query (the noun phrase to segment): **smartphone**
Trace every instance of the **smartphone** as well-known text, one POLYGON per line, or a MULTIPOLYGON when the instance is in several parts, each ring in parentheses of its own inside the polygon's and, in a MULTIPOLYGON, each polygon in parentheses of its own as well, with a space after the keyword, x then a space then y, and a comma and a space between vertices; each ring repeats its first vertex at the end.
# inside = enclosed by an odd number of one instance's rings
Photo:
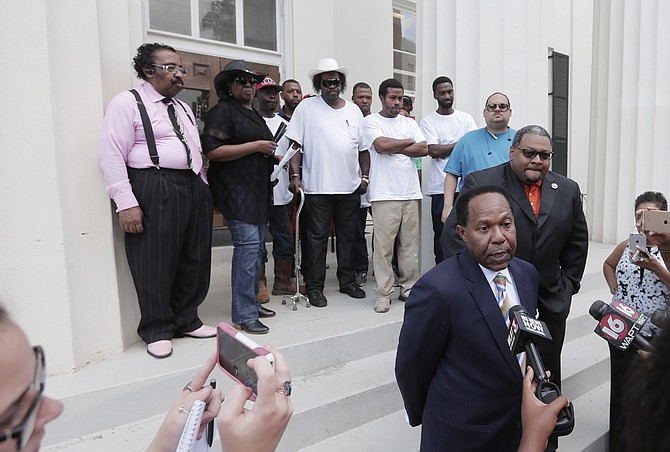
POLYGON ((670 233, 670 212, 666 211, 643 211, 641 221, 642 229, 645 230, 657 232, 670 233))
POLYGON ((638 262, 640 258, 640 250, 646 250, 646 236, 643 234, 630 234, 629 240, 629 244, 630 258, 631 262, 638 262))
POLYGON ((258 378, 254 370, 247 366, 247 361, 258 356, 264 356, 274 367, 274 355, 264 348, 257 344, 245 335, 224 322, 219 324, 217 330, 217 346, 218 364, 220 368, 234 380, 252 389, 255 396, 257 393, 257 386, 258 378))

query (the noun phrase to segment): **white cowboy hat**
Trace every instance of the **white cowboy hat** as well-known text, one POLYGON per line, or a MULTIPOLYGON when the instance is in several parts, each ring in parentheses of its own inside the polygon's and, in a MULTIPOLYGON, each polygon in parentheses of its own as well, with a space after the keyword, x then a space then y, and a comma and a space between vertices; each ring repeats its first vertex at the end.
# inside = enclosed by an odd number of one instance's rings
POLYGON ((340 72, 346 76, 348 75, 348 71, 346 67, 340 67, 335 59, 331 58, 323 58, 318 63, 317 68, 308 71, 308 76, 311 81, 316 75, 327 72, 340 72))

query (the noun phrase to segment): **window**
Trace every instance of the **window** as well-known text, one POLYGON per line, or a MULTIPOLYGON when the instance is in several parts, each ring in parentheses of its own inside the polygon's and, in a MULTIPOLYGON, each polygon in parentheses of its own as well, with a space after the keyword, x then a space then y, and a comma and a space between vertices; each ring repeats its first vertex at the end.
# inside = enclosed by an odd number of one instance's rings
POLYGON ((569 95, 569 56, 564 54, 552 51, 549 56, 549 62, 550 66, 549 70, 551 87, 550 86, 549 101, 552 127, 551 132, 553 149, 555 153, 552 163, 552 170, 557 173, 562 175, 567 176, 568 144, 568 129, 569 123, 568 119, 569 107, 568 99, 569 95))
POLYGON ((149 10, 149 25, 151 29, 222 42, 274 51, 278 51, 277 24, 277 9, 276 0, 148 0, 149 10))
POLYGON ((416 13, 405 7, 394 6, 393 11, 393 56, 394 78, 398 79, 404 86, 406 94, 413 97, 416 90, 416 13))
POLYGON ((199 19, 200 37, 230 43, 236 43, 236 9, 235 0, 225 0, 219 1, 203 0, 199 0, 199 19))

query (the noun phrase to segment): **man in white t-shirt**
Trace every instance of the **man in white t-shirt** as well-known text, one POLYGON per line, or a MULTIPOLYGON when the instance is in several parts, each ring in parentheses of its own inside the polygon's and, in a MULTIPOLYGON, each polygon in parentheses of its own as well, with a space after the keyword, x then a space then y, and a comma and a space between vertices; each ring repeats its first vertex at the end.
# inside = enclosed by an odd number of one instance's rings
MULTIPOLYGON (((288 173, 285 168, 277 173, 277 182, 273 189, 273 203, 270 207, 268 219, 269 223, 268 228, 273 240, 274 280, 272 291, 272 295, 291 295, 297 292, 295 282, 292 276, 293 270, 294 247, 293 242, 290 205, 294 195, 288 190, 288 173)), ((275 113, 278 105, 279 93, 282 88, 271 77, 267 77, 256 86, 256 94, 257 108, 272 133, 275 137, 279 128, 288 126, 288 122, 275 113)), ((264 285, 266 298, 269 302, 265 273, 265 263, 268 259, 266 247, 263 246, 262 264, 259 279, 259 293, 256 300, 263 302, 259 297, 264 285)), ((281 137, 278 141, 278 146, 276 150, 277 157, 282 156, 288 151, 288 141, 286 137, 281 137)))
POLYGON ((467 133, 478 128, 471 114, 453 109, 454 97, 453 81, 448 77, 439 75, 432 83, 433 96, 437 102, 438 106, 437 110, 424 117, 420 125, 422 131, 426 138, 428 145, 428 152, 431 159, 428 184, 425 188, 425 194, 431 197, 431 213, 434 236, 434 247, 435 263, 438 264, 444 259, 440 242, 443 227, 443 223, 441 219, 444 201, 444 183, 445 177, 444 168, 457 142, 467 133))
POLYGON ((380 84, 378 95, 382 106, 381 111, 364 118, 364 138, 369 147, 371 160, 369 193, 373 214, 373 238, 374 242, 373 265, 377 286, 374 310, 379 313, 389 312, 394 281, 392 262, 394 244, 397 240, 399 299, 405 302, 413 285, 419 277, 419 255, 420 239, 419 206, 422 195, 414 158, 428 155, 426 140, 415 120, 399 115, 404 93, 403 85, 396 79, 387 79, 380 84))
POLYGON ((326 270, 326 255, 331 223, 333 223, 337 242, 338 278, 340 291, 354 298, 365 298, 365 292, 356 285, 352 251, 357 235, 357 217, 360 204, 360 195, 367 190, 370 156, 362 140, 362 129, 363 117, 358 107, 339 96, 346 86, 347 69, 339 66, 336 60, 328 58, 319 61, 318 67, 307 72, 314 88, 321 95, 305 99, 299 103, 293 114, 285 136, 302 149, 290 161, 290 189, 295 192, 298 188, 303 189, 309 213, 307 229, 307 238, 309 246, 308 262, 304 263, 306 291, 311 304, 317 307, 326 307, 327 300, 323 293, 326 270), (302 175, 299 169, 302 162, 302 175))

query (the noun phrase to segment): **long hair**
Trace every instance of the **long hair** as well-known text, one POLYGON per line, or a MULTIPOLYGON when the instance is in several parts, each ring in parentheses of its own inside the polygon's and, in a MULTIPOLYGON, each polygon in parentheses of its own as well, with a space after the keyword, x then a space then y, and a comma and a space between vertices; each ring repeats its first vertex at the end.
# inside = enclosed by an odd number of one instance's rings
MULTIPOLYGON (((321 91, 322 87, 321 86, 322 76, 323 72, 315 75, 312 80, 314 89, 317 93, 321 91)), ((338 77, 341 82, 340 89, 342 94, 345 90, 347 85, 346 75, 338 71, 338 77)))

